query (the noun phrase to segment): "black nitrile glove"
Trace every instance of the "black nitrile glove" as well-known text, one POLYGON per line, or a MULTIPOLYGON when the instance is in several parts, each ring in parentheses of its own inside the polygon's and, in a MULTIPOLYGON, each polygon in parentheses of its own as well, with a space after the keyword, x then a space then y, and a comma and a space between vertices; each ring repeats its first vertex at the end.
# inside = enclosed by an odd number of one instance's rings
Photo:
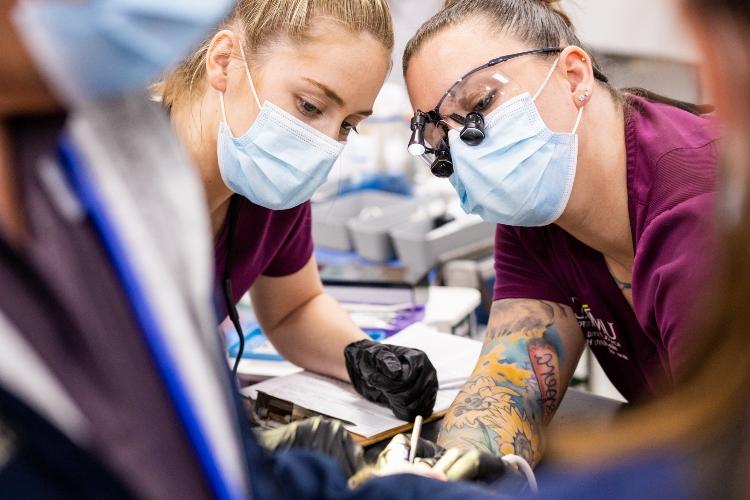
POLYGON ((367 399, 389 407, 397 418, 411 422, 418 414, 428 418, 432 413, 435 404, 438 388, 438 383, 436 371, 426 354, 420 350, 398 346, 377 343, 370 340, 362 340, 346 346, 345 353, 346 365, 353 387, 367 399))
POLYGON ((261 446, 269 451, 279 451, 294 448, 299 448, 322 453, 334 459, 344 470, 348 477, 365 466, 364 453, 363 449, 351 436, 341 422, 320 417, 315 417, 295 422, 272 430, 257 431, 256 435, 261 446))

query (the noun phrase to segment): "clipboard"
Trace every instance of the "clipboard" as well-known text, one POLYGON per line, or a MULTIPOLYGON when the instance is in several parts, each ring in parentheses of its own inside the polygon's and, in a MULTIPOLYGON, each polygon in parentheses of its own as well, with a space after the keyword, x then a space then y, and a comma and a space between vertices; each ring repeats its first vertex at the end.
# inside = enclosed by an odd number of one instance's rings
MULTIPOLYGON (((360 443, 367 445, 381 441, 411 428, 411 423, 397 419, 388 408, 369 401, 357 393, 350 384, 310 372, 302 372, 265 381, 242 390, 245 395, 259 402, 255 405, 269 417, 281 423, 287 423, 305 416, 320 415, 341 421, 360 443)), ((474 367, 481 351, 481 342, 439 332, 422 324, 417 324, 390 338, 386 342, 420 349, 426 352, 436 369, 440 386, 435 406, 435 413, 427 422, 441 418, 445 414, 474 367)))
MULTIPOLYGON (((259 392, 256 402, 256 411, 261 419, 271 421, 281 425, 313 417, 320 416, 336 420, 340 420, 335 417, 308 410, 302 407, 261 392, 259 392)), ((381 433, 370 436, 365 436, 349 431, 354 440, 364 448, 392 438, 399 434, 410 431, 413 427, 414 423, 404 423, 381 433)), ((433 413, 430 417, 424 419, 424 423, 430 423, 441 419, 446 415, 447 410, 433 413)), ((346 425, 352 422, 341 421, 346 425)))

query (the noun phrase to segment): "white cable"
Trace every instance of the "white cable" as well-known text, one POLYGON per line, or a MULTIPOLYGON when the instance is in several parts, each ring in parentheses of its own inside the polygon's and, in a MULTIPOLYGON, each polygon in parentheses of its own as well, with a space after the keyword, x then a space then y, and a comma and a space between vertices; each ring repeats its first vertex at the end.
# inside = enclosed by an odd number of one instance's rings
POLYGON ((523 457, 511 454, 502 457, 501 460, 507 464, 515 466, 523 473, 533 493, 538 493, 538 485, 533 470, 527 461, 523 457))

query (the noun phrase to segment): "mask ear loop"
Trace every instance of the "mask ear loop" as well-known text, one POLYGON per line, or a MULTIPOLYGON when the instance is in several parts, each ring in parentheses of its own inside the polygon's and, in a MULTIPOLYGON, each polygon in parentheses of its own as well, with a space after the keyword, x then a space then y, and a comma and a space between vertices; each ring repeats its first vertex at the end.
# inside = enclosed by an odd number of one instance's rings
MULTIPOLYGON (((243 45, 240 40, 239 45, 240 52, 243 60, 245 72, 248 79, 253 96, 259 110, 259 112, 262 106, 253 81, 245 54, 243 45)), ((220 104, 222 115, 223 120, 228 126, 228 122, 225 105, 224 92, 220 92, 219 95, 220 100, 220 104)))
POLYGON ((585 105, 580 107, 578 114, 573 130, 571 134, 575 135, 576 134, 581 123, 585 105))
POLYGON ((259 112, 262 106, 258 96, 254 82, 249 69, 249 64, 245 55, 244 47, 242 42, 240 40, 239 47, 240 51, 244 62, 245 70, 253 95, 259 110, 259 112))
POLYGON ((550 69, 544 81, 537 92, 535 94, 531 100, 535 102, 539 96, 546 87, 553 75, 558 63, 559 63, 560 57, 558 57, 550 69))
MULTIPOLYGON (((559 63, 560 57, 558 57, 550 69, 544 81, 541 86, 531 100, 535 102, 538 97, 546 87, 553 75, 558 63, 559 63)), ((584 106, 580 107, 575 124, 573 129, 572 134, 576 134, 579 128, 583 116, 584 106)))

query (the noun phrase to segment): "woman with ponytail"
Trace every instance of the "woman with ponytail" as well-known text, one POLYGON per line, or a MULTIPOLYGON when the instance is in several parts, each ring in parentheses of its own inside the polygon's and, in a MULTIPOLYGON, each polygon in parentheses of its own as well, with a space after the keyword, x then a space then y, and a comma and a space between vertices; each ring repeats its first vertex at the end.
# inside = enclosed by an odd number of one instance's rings
MULTIPOLYGON (((288 360, 305 369, 348 382, 366 398, 389 407, 399 419, 408 420, 431 413, 437 393, 436 372, 423 351, 375 344, 355 325, 336 301, 324 292, 313 251, 310 198, 325 181, 350 134, 372 111, 373 103, 389 71, 394 40, 389 6, 387 0, 241 0, 209 40, 155 87, 171 116, 175 129, 192 156, 203 183, 212 223, 217 290, 221 291, 218 310, 220 321, 229 315, 238 333, 243 333, 235 305, 249 290, 258 322, 271 343, 288 360)), ((240 359, 239 354, 233 363, 236 372, 240 359)))

